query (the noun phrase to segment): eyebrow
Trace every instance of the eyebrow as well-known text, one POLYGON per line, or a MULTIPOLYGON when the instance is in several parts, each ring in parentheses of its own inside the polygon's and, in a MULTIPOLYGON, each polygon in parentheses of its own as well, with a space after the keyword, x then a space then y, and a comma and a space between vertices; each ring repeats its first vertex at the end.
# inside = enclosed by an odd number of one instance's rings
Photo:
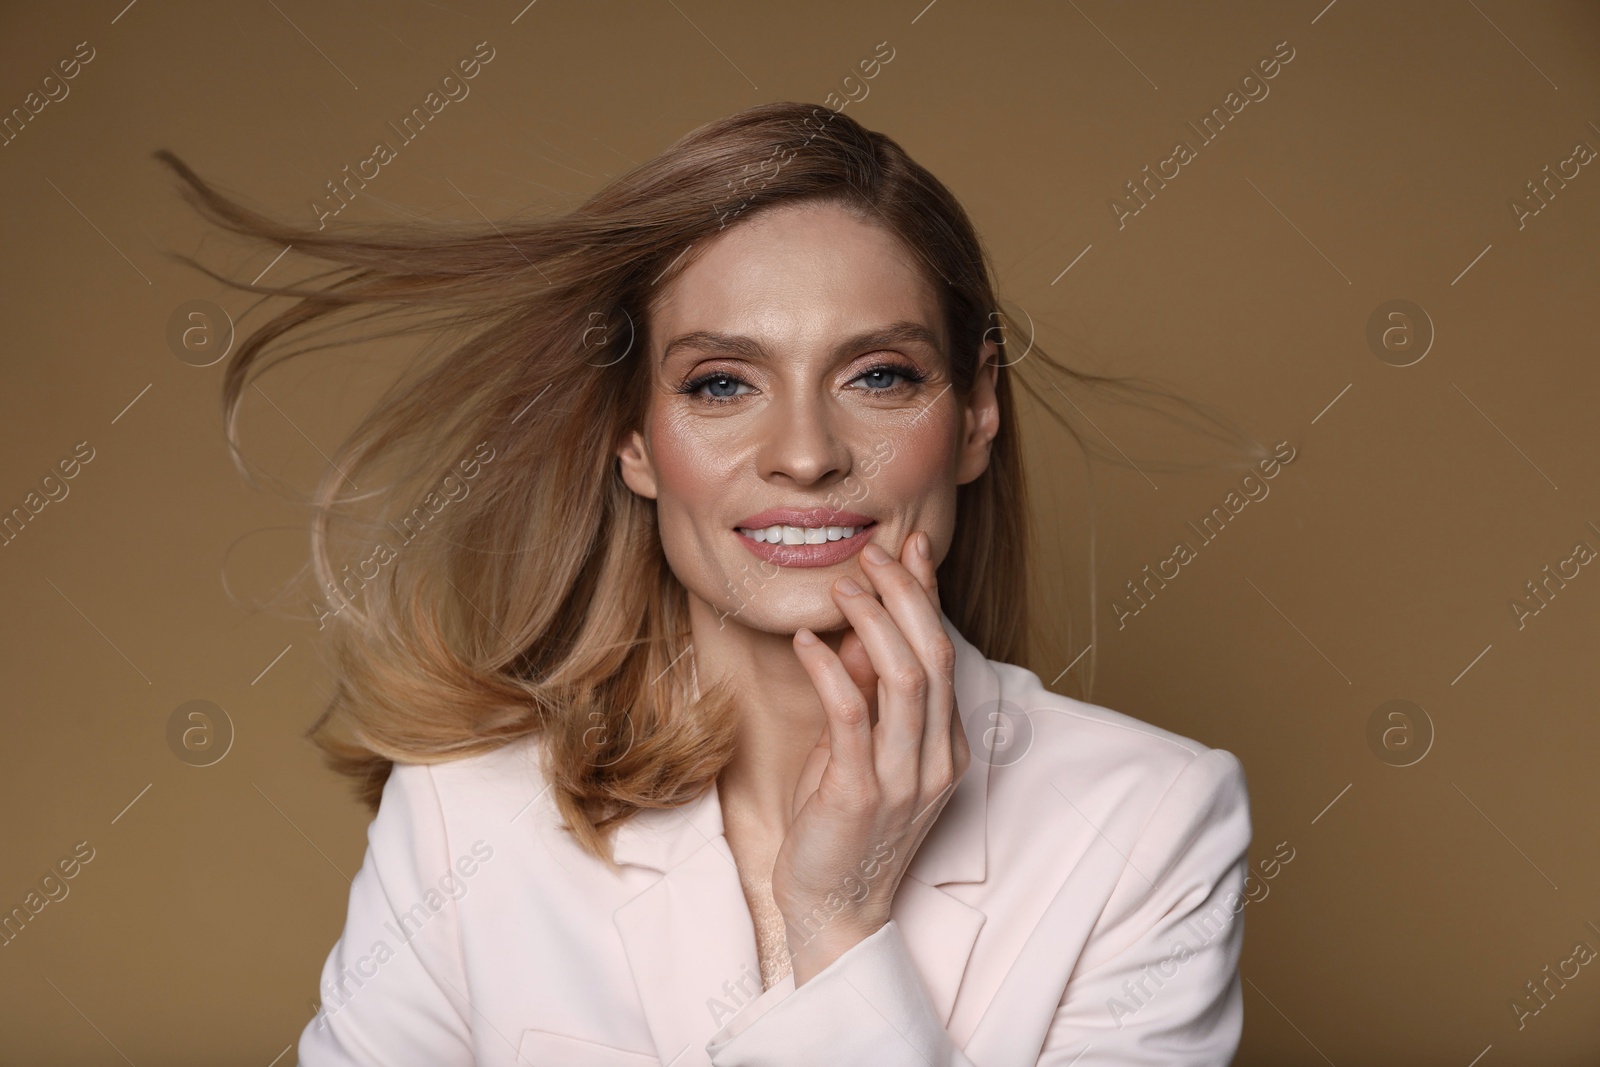
MULTIPOLYGON (((923 323, 907 320, 901 320, 882 327, 872 328, 847 338, 834 347, 833 354, 836 359, 853 351, 919 342, 942 354, 936 334, 923 323)), ((663 365, 678 348, 689 348, 708 353, 720 353, 758 360, 771 358, 771 353, 752 337, 708 331, 694 331, 674 338, 665 345, 661 361, 663 365)))

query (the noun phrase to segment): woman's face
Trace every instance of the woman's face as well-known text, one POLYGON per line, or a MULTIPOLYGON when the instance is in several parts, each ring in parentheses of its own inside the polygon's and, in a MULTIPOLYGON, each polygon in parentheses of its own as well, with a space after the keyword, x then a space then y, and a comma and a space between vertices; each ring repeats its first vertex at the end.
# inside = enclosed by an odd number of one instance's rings
POLYGON ((659 297, 650 313, 651 400, 643 432, 632 432, 618 453, 625 482, 635 493, 655 500, 664 553, 680 583, 720 619, 772 633, 836 630, 848 624, 829 593, 831 584, 845 574, 861 579, 860 549, 871 540, 898 559, 904 541, 917 531, 927 532, 936 564, 948 551, 954 527, 956 487, 981 475, 998 425, 992 341, 984 344, 984 366, 967 404, 952 390, 940 305, 910 252, 893 235, 836 205, 790 204, 767 209, 702 243, 697 256, 659 297))

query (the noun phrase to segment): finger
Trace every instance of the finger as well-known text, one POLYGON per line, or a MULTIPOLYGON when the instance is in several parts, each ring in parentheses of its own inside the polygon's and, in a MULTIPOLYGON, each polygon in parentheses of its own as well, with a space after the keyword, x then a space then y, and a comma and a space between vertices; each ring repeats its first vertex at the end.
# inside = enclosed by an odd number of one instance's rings
POLYGON ((841 661, 867 702, 872 723, 877 724, 877 707, 878 677, 873 667, 869 656, 858 635, 851 631, 842 639, 838 653, 841 661))
POLYGON ((922 728, 923 764, 933 766, 926 778, 942 774, 943 762, 952 758, 954 707, 954 646, 945 630, 938 610, 927 596, 925 586, 912 568, 928 572, 932 562, 921 558, 916 546, 923 533, 917 531, 903 543, 900 562, 875 563, 863 557, 863 568, 882 596, 884 607, 919 658, 927 679, 922 728))
POLYGON ((862 571, 882 604, 928 669, 940 669, 947 681, 952 681, 953 649, 944 648, 949 642, 936 601, 928 592, 930 587, 937 589, 931 560, 922 559, 916 548, 918 539, 927 535, 918 531, 902 543, 900 559, 876 563, 862 553, 862 571))
POLYGON ((908 553, 902 552, 902 560, 919 580, 934 606, 936 611, 942 611, 939 599, 936 571, 936 567, 931 558, 931 540, 926 531, 919 531, 907 540, 912 550, 908 553))
POLYGON ((828 726, 824 723, 820 743, 808 755, 797 781, 791 809, 791 817, 796 816, 815 792, 831 756, 831 750, 827 743, 828 739, 828 726))
MULTIPOLYGON (((940 614, 940 628, 943 633, 943 621, 938 594, 936 567, 932 560, 931 537, 926 531, 916 531, 902 550, 902 563, 921 583, 936 613, 940 614)), ((967 742, 955 693, 954 678, 954 658, 952 653, 948 683, 949 709, 945 716, 946 728, 942 736, 948 741, 954 782, 960 780, 970 759, 970 747, 967 742)), ((931 754, 943 751, 936 741, 939 735, 937 717, 930 708, 929 720, 925 727, 925 745, 929 746, 931 754)))
POLYGON ((794 648, 820 698, 826 715, 829 756, 823 775, 848 786, 859 787, 874 778, 872 728, 866 703, 855 683, 836 654, 808 629, 802 628, 794 637, 794 648))
POLYGON ((951 738, 953 767, 955 778, 958 782, 963 777, 970 764, 971 758, 971 747, 967 737, 958 699, 952 706, 950 734, 951 738))
MULTIPOLYGON (((863 588, 851 594, 841 589, 842 580, 833 587, 834 599, 864 645, 878 677, 879 693, 876 755, 880 778, 885 784, 896 782, 920 789, 924 775, 921 767, 927 696, 930 687, 926 669, 888 609, 863 588)), ((918 594, 924 611, 932 610, 925 597, 918 594)))
MULTIPOLYGON (((943 623, 942 612, 938 592, 937 567, 932 558, 931 538, 926 531, 916 531, 909 540, 913 550, 903 554, 902 561, 921 582, 943 623)), ((953 696, 949 721, 949 737, 956 780, 961 778, 970 762, 970 745, 966 737, 959 703, 953 696)), ((952 671, 951 690, 954 695, 954 680, 952 671)))

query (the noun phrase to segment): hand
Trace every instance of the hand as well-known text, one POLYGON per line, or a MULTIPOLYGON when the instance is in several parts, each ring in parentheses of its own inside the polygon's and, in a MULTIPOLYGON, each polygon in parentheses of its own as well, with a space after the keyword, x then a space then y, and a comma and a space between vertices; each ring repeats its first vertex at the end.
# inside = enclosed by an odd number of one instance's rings
POLYGON ((818 692, 828 719, 822 738, 802 774, 795 817, 775 860, 772 881, 773 900, 785 918, 797 987, 886 922, 901 876, 970 764, 970 751, 955 700, 953 643, 942 628, 933 563, 917 549, 928 540, 920 531, 905 540, 899 561, 874 562, 862 552, 862 570, 872 588, 850 595, 835 585, 832 595, 852 627, 837 654, 805 628, 795 635, 794 648, 818 692), (808 796, 807 779, 815 775, 816 786, 808 796))

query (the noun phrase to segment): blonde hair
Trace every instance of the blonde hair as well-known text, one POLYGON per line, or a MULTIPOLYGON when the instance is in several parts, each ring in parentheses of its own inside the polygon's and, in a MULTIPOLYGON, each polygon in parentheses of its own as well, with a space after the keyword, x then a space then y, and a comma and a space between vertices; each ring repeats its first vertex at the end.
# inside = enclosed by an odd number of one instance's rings
MULTIPOLYGON (((343 440, 315 494, 310 566, 339 606, 319 608, 333 690, 308 734, 374 811, 392 764, 457 760, 542 731, 544 768, 561 814, 583 849, 610 861, 609 831, 642 808, 676 806, 703 795, 734 753, 734 701, 722 685, 695 695, 685 590, 670 571, 657 535, 655 505, 622 484, 615 448, 647 413, 649 299, 682 270, 685 250, 773 204, 803 200, 837 202, 888 228, 916 254, 941 302, 956 395, 969 396, 985 336, 998 342, 1000 425, 985 474, 958 489, 954 540, 939 572, 942 608, 961 633, 989 658, 1016 663, 1026 656, 1028 509, 1004 331, 986 254, 966 213, 946 188, 888 137, 828 109, 786 101, 755 106, 697 128, 562 216, 479 227, 435 222, 301 226, 270 219, 219 193, 167 150, 155 154, 182 179, 185 199, 225 230, 335 263, 338 279, 314 288, 238 283, 177 257, 241 291, 297 298, 242 342, 225 368, 222 397, 224 432, 237 461, 239 405, 271 342, 354 309, 408 323, 378 337, 424 330, 456 339, 416 362, 343 440), (355 576, 337 574, 329 547, 345 538, 367 555, 355 576)), ((1086 383, 1120 381, 1070 370, 1032 346, 1029 363, 1086 383)))

